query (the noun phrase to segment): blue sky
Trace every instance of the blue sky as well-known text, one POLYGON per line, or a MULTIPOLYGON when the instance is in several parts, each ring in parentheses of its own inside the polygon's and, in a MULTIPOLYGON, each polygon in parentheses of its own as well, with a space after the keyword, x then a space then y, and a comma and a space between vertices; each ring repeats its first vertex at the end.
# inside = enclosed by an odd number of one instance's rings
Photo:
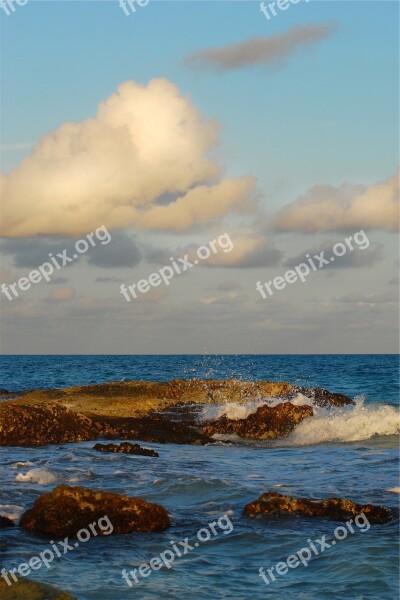
MULTIPOLYGON (((162 77, 174 83, 208 119, 216 118, 221 125, 219 146, 212 151, 228 176, 241 177, 249 173, 255 177, 265 221, 316 185, 358 184, 368 186, 394 176, 398 167, 398 2, 325 1, 298 3, 268 21, 259 10, 259 2, 175 2, 154 0, 127 18, 116 1, 71 2, 31 0, 10 16, 0 15, 2 38, 1 151, 2 173, 7 173, 31 153, 29 145, 66 122, 80 122, 95 116, 98 104, 113 94, 122 82, 130 80, 146 85, 150 79, 162 77), (183 61, 192 54, 209 48, 227 46, 258 37, 281 36, 293 28, 335 21, 340 25, 332 35, 290 55, 282 68, 258 65, 227 71, 189 68, 183 61)), ((334 277, 321 276, 318 283, 287 297, 294 303, 298 293, 304 307, 318 299, 321 307, 335 297, 359 290, 365 295, 389 293, 385 284, 395 276, 397 236, 379 228, 371 231, 374 243, 385 248, 377 276, 382 282, 372 277, 377 268, 345 269, 334 277)), ((338 233, 315 232, 313 237, 295 230, 290 234, 273 234, 274 244, 289 257, 329 239, 342 239, 338 233)), ((350 344, 353 351, 393 351, 395 340, 378 339, 365 329, 359 344, 351 330, 335 336, 332 351, 346 351, 350 344)), ((205 230, 188 231, 181 235, 131 230, 141 244, 174 249, 207 237, 205 230)), ((251 333, 255 316, 266 309, 255 300, 254 313, 246 333, 241 332, 227 345, 211 339, 209 343, 219 351, 241 351, 242 335, 249 336, 244 345, 247 351, 266 352, 274 350, 251 333)), ((83 301, 80 294, 88 294, 96 306, 100 296, 103 303, 115 293, 113 287, 85 286, 90 268, 84 265, 71 269, 75 274, 69 285, 78 292, 71 302, 83 301)), ((232 279, 232 269, 203 269, 195 296, 224 279, 232 279)), ((255 268, 235 270, 235 276, 246 295, 253 296, 254 281, 262 277, 255 268)), ((163 302, 173 307, 196 301, 182 280, 163 302)), ((104 339, 104 351, 151 351, 153 341, 144 348, 137 343, 130 347, 123 333, 111 343, 104 339)), ((32 344, 13 336, 14 309, 7 327, 9 351, 32 352, 32 344)), ((36 301, 30 313, 40 322, 48 290, 41 286, 41 293, 35 291, 26 302, 36 301)), ((167 339, 177 316, 167 313, 161 326, 162 348, 168 349, 167 339)), ((291 351, 286 331, 272 333, 280 351, 291 351)), ((149 274, 149 266, 143 263, 134 270, 115 272, 116 276, 136 280, 137 269, 149 274)), ((11 253, 5 252, 5 269, 21 277, 11 253)), ((200 351, 199 347, 178 340, 172 351, 200 351)), ((394 319, 390 312, 377 316, 377 331, 394 319)), ((218 340, 238 317, 232 307, 232 322, 222 325, 218 340)), ((63 330, 67 327, 63 313, 53 316, 63 330)), ((365 313, 352 319, 366 324, 372 317, 365 313)), ((295 347, 302 348, 301 328, 292 330, 298 338, 295 347)), ((313 351, 328 351, 315 337, 313 351)), ((285 310, 294 314, 289 305, 276 320, 286 323, 285 310)), ((76 350, 76 341, 70 341, 66 352, 76 350)), ((64 351, 55 338, 50 348, 64 351)), ((132 326, 135 321, 132 310, 128 319, 132 326)), ((242 217, 234 216, 232 222, 238 224, 242 217)), ((203 328, 201 322, 189 331, 203 328)), ((158 339, 156 330, 148 339, 158 339)))

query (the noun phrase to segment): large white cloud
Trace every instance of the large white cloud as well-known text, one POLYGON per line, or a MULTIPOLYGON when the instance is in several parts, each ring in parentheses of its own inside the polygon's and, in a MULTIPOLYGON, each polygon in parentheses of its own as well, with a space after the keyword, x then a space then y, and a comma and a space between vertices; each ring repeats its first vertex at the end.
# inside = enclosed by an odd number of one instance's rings
POLYGON ((386 181, 363 187, 346 185, 336 188, 332 186, 316 186, 305 195, 282 209, 273 221, 273 229, 282 232, 289 232, 296 231, 304 233, 331 232, 342 232, 355 231, 362 228, 371 229, 379 229, 394 232, 399 230, 399 176, 397 174, 386 181))
POLYGON ((254 179, 249 176, 241 178, 222 178, 220 166, 208 154, 219 140, 219 124, 215 121, 206 122, 189 98, 182 96, 177 87, 166 79, 154 79, 144 86, 131 81, 120 85, 117 92, 100 104, 95 118, 78 123, 66 123, 43 137, 34 147, 31 154, 8 174, 1 174, 2 214, 2 235, 20 237, 48 234, 80 235, 89 232, 102 223, 111 228, 129 227, 181 231, 195 224, 205 224, 233 210, 241 210, 254 185, 254 179))

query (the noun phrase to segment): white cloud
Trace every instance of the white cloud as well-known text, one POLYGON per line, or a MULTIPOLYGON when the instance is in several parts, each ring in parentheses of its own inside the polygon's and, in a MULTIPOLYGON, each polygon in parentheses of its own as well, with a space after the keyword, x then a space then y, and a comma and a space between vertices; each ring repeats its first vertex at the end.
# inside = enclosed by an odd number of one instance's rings
POLYGON ((295 231, 304 233, 356 231, 363 228, 368 229, 377 229, 395 232, 399 230, 399 178, 397 174, 387 180, 365 187, 352 186, 345 184, 337 188, 330 186, 317 186, 294 202, 284 207, 277 215, 273 221, 272 226, 276 231, 285 232, 295 231))
POLYGON ((7 175, 1 174, 1 193, 3 202, 1 235, 21 237, 49 234, 80 235, 91 231, 101 223, 111 229, 126 227, 181 231, 195 224, 206 224, 233 210, 241 210, 254 185, 254 179, 249 176, 241 178, 222 178, 220 165, 210 158, 209 153, 219 140, 219 124, 215 121, 206 122, 189 98, 182 96, 175 85, 164 79, 153 79, 146 86, 131 81, 121 84, 116 92, 99 105, 96 117, 79 123, 65 123, 39 140, 28 157, 7 175), (166 195, 173 195, 173 200, 163 207, 159 201, 166 195))

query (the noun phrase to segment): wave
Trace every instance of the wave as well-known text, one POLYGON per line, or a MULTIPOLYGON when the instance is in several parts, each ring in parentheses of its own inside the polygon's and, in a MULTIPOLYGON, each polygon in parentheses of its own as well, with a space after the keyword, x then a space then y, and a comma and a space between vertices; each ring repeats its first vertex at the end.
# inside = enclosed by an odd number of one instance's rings
POLYGON ((289 437, 285 441, 285 445, 298 446, 330 442, 352 442, 369 439, 375 436, 387 436, 399 434, 400 428, 400 412, 392 406, 375 404, 365 405, 364 399, 360 397, 355 399, 355 404, 339 408, 323 409, 314 407, 316 414, 300 423, 289 437))
POLYGON ((16 481, 21 482, 29 482, 44 485, 55 482, 57 479, 56 475, 50 471, 44 468, 37 468, 29 470, 26 474, 20 473, 16 476, 16 481))
MULTIPOLYGON (((284 445, 299 446, 317 444, 327 442, 352 442, 369 439, 375 436, 387 436, 399 434, 400 428, 400 413, 398 409, 392 406, 383 404, 365 404, 364 398, 360 396, 355 399, 354 403, 341 407, 322 408, 315 405, 314 400, 300 394, 289 401, 296 406, 309 405, 314 409, 314 416, 306 419, 299 424, 291 435, 284 439, 284 445)), ((244 419, 256 412, 258 408, 264 405, 276 406, 289 400, 278 398, 265 398, 244 403, 228 402, 218 405, 210 405, 204 406, 199 416, 201 422, 216 419, 223 416, 233 420, 244 419)), ((213 436, 216 440, 234 442, 244 442, 238 436, 226 435, 213 436)), ((279 440, 276 444, 282 445, 283 440, 279 440)))

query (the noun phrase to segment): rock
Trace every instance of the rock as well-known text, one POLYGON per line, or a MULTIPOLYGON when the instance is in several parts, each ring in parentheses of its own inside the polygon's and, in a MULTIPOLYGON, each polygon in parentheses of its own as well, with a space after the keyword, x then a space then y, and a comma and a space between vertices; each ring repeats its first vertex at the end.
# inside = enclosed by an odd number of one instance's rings
POLYGON ((330 392, 329 391, 319 387, 312 389, 298 386, 294 386, 290 391, 287 398, 293 398, 299 393, 300 393, 307 397, 312 399, 315 404, 321 407, 326 408, 344 406, 349 404, 353 404, 353 400, 349 397, 342 394, 330 392))
POLYGON ((301 498, 295 498, 274 492, 262 494, 258 499, 245 506, 244 510, 244 514, 249 517, 255 517, 261 515, 270 515, 274 514, 281 515, 293 514, 314 517, 323 517, 341 521, 360 514, 364 513, 370 523, 374 523, 379 524, 388 522, 393 518, 390 510, 384 507, 371 505, 372 504, 363 505, 357 504, 349 500, 333 498, 319 501, 310 500, 301 498))
POLYGON ((116 444, 105 444, 97 443, 93 449, 102 452, 120 453, 131 454, 142 456, 159 457, 159 454, 155 451, 151 449, 146 448, 142 448, 139 444, 132 444, 128 442, 125 442, 118 445, 116 444))
POLYGON ((14 527, 14 522, 10 519, 8 517, 0 515, 0 529, 5 528, 14 527))
POLYGON ((13 582, 12 585, 8 585, 3 579, 0 579, 0 598, 3 600, 76 600, 76 598, 67 593, 60 590, 50 585, 39 583, 25 579, 19 579, 15 583, 10 575, 9 580, 13 582))
POLYGON ((260 439, 276 439, 287 435, 291 433, 297 424, 314 414, 313 409, 307 405, 300 406, 294 405, 289 402, 285 402, 272 407, 265 405, 258 408, 256 412, 243 419, 233 420, 223 416, 214 421, 207 422, 203 429, 203 433, 209 436, 216 434, 235 434, 243 438, 260 439))
POLYGON ((0 446, 23 446, 30 447, 69 442, 85 441, 95 439, 99 432, 99 427, 89 418, 84 415, 71 411, 55 402, 35 404, 22 404, 12 401, 0 403, 0 446))
MULTIPOLYGON (((87 529, 90 524, 98 521, 103 517, 107 517, 112 525, 112 534, 130 533, 135 531, 148 532, 164 530, 170 526, 169 516, 166 511, 161 505, 149 503, 136 497, 129 497, 109 492, 95 491, 82 487, 71 487, 64 485, 59 485, 50 492, 42 495, 37 499, 33 507, 24 513, 20 522, 20 527, 57 538, 74 537, 82 529, 87 529)), ((110 535, 110 529, 107 534, 97 527, 98 535, 110 535)))

